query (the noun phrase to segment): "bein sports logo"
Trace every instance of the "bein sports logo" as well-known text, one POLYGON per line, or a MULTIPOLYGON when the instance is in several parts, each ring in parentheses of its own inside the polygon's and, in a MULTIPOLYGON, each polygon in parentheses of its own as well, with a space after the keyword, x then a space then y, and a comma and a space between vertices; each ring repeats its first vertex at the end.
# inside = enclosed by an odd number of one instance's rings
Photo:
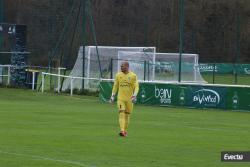
POLYGON ((160 98, 160 103, 163 104, 171 104, 172 90, 170 89, 163 89, 157 88, 155 85, 155 96, 157 99, 160 98))
POLYGON ((193 102, 197 102, 201 105, 202 104, 210 104, 215 105, 220 103, 220 96, 216 91, 209 89, 201 89, 199 90, 194 92, 195 94, 193 98, 193 102))

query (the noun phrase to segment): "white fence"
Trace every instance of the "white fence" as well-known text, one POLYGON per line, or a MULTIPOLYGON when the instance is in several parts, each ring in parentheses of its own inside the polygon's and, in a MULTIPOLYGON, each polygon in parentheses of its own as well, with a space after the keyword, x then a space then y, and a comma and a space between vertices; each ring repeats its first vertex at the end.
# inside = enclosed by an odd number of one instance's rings
MULTIPOLYGON (((60 67, 56 68, 52 68, 39 66, 21 66, 26 68, 26 72, 27 71, 32 73, 32 77, 31 75, 32 80, 30 84, 32 85, 32 90, 35 90, 35 79, 36 73, 42 73, 42 70, 55 70, 55 73, 57 70, 57 75, 59 75, 61 74, 61 70, 65 70, 67 68, 60 67), (35 69, 37 70, 34 70, 35 69)), ((6 85, 10 85, 11 73, 11 69, 14 68, 19 68, 18 66, 8 65, 0 65, 0 84, 3 84, 3 78, 7 78, 5 82, 6 85)), ((60 78, 58 76, 58 88, 60 83, 60 78)))
POLYGON ((93 80, 97 82, 104 81, 112 81, 115 79, 111 79, 95 78, 79 77, 70 76, 55 74, 50 73, 42 72, 42 84, 41 91, 44 92, 45 82, 45 76, 47 75, 57 77, 58 82, 56 83, 58 84, 56 89, 59 94, 60 92, 61 82, 61 78, 69 78, 70 80, 70 93, 71 97, 73 95, 74 85, 74 80, 80 79, 81 80, 93 80))

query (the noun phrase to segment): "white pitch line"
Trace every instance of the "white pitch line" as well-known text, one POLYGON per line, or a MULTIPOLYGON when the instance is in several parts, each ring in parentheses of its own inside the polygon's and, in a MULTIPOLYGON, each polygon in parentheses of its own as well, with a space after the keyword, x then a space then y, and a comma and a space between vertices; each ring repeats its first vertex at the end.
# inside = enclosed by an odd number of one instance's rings
POLYGON ((63 163, 65 164, 69 164, 83 167, 92 167, 90 166, 89 166, 80 162, 74 161, 64 160, 56 159, 48 157, 46 157, 35 155, 31 155, 27 154, 17 153, 2 151, 0 149, 0 153, 2 154, 6 154, 18 156, 29 157, 29 158, 38 159, 51 161, 63 163))

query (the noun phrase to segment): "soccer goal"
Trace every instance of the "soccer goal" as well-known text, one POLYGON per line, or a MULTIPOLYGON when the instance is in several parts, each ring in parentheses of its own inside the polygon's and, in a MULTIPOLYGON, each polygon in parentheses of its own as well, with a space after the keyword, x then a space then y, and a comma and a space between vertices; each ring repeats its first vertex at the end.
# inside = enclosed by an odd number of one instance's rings
MULTIPOLYGON (((84 77, 89 78, 94 78, 92 79, 99 78, 110 79, 114 78, 115 74, 119 69, 117 64, 118 62, 118 52, 121 51, 141 52, 143 53, 147 52, 148 53, 155 53, 156 48, 154 47, 130 47, 108 46, 87 46, 85 47, 84 70, 83 69, 83 49, 82 45, 79 49, 77 59, 73 68, 69 75, 75 77, 83 77, 83 72, 85 73, 84 77), (100 66, 99 63, 99 62, 100 60, 100 66), (98 58, 99 55, 99 61, 98 58), (98 48, 98 53, 97 51, 98 48), (102 77, 101 75, 102 72, 102 77)), ((84 88, 89 89, 98 87, 98 82, 97 84, 96 80, 76 80, 74 82, 74 89, 82 89, 82 82, 84 81, 84 88)), ((62 90, 66 90, 70 88, 70 79, 65 79, 64 84, 63 82, 62 90)))
POLYGON ((11 65, 1 65, 0 63, 0 86, 1 84, 4 85, 10 85, 11 68, 11 65))
POLYGON ((113 73, 115 73, 119 71, 121 64, 124 61, 128 61, 129 63, 129 69, 135 73, 136 73, 139 80, 154 80, 155 70, 153 64, 155 64, 155 57, 156 53, 154 52, 137 52, 119 51, 118 54, 117 68, 115 69, 113 73))
MULTIPOLYGON (((129 61, 130 65, 130 70, 136 73, 139 80, 148 81, 163 82, 161 81, 168 82, 178 82, 179 76, 179 53, 154 53, 146 52, 148 53, 139 52, 135 52, 119 51, 118 56, 119 60, 118 61, 118 66, 120 66, 121 62, 125 60, 129 61)), ((200 83, 207 83, 202 77, 199 70, 198 59, 199 58, 198 54, 191 54, 183 53, 181 61, 181 82, 200 83)))

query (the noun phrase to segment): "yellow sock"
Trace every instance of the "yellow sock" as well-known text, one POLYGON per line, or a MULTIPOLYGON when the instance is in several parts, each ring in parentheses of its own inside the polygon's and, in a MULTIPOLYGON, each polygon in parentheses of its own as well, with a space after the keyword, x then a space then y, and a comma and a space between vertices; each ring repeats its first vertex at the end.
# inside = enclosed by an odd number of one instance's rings
POLYGON ((121 131, 125 131, 125 112, 120 112, 119 115, 119 119, 120 129, 121 131))
POLYGON ((129 122, 130 120, 130 114, 129 113, 125 113, 125 131, 129 130, 128 129, 129 122))

